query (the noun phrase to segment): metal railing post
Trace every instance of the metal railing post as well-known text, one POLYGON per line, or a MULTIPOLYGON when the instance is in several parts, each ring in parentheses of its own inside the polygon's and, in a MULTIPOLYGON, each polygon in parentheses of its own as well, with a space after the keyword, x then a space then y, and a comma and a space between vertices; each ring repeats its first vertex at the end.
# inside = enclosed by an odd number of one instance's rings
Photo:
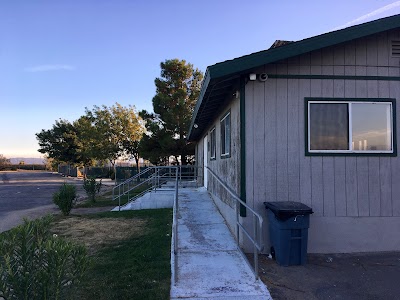
POLYGON ((234 203, 236 203, 235 208, 236 206, 236 234, 238 245, 240 242, 240 231, 239 224, 240 220, 239 215, 239 211, 240 203, 239 206, 237 202, 234 203))
POLYGON ((178 224, 177 216, 178 212, 178 168, 176 168, 175 173, 175 191, 173 215, 173 226, 174 246, 174 273, 173 282, 174 286, 177 282, 178 278, 178 271, 177 267, 178 263, 178 255, 177 257, 178 249, 178 228, 177 230, 178 224))
MULTIPOLYGON (((258 279, 258 253, 257 248, 255 244, 253 244, 254 258, 254 264, 255 274, 258 279)), ((257 230, 256 225, 256 221, 254 215, 253 216, 253 235, 255 239, 257 236, 256 232, 257 230)))

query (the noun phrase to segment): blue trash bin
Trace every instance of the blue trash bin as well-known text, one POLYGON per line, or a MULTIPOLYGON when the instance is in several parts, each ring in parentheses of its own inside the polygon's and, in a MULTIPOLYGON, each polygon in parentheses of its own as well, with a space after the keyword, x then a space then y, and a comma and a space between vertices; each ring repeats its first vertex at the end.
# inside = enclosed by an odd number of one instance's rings
POLYGON ((307 249, 309 220, 310 216, 313 212, 311 208, 300 202, 285 201, 283 202, 264 202, 267 212, 269 223, 269 227, 271 247, 271 253, 279 265, 285 266, 294 265, 304 265, 307 260, 307 249))

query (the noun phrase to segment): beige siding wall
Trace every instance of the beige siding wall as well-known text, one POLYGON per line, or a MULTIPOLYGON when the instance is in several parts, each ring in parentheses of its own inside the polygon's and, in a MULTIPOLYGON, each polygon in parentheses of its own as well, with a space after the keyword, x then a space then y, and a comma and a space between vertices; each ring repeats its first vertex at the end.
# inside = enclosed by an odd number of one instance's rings
MULTIPOLYGON (((246 169, 247 201, 257 209, 264 212, 263 201, 300 201, 312 207, 314 211, 311 221, 309 248, 311 252, 340 252, 390 250, 400 249, 400 237, 392 241, 388 241, 386 248, 373 242, 367 245, 353 240, 365 238, 364 231, 372 230, 377 234, 383 234, 375 224, 361 217, 379 217, 378 227, 391 228, 387 223, 400 225, 400 157, 335 157, 331 156, 315 157, 305 157, 305 142, 304 97, 373 98, 393 98, 400 99, 400 81, 382 81, 331 79, 269 79, 263 83, 258 81, 248 82, 246 88, 246 169), (344 226, 326 226, 328 220, 332 225, 332 219, 344 226), (343 230, 355 231, 354 234, 340 235, 343 230), (316 228, 323 228, 329 232, 321 232, 316 228), (348 228, 342 224, 353 224, 348 228), (337 240, 342 238, 343 245, 337 240), (326 239, 333 239, 331 243, 326 239)), ((400 76, 399 58, 393 58, 390 53, 391 39, 400 39, 400 31, 396 30, 347 43, 298 57, 272 65, 267 65, 256 71, 269 74, 314 75, 400 76)), ((399 139, 399 121, 397 117, 397 139, 399 139)), ((400 103, 397 103, 397 116, 399 116, 400 103)))
MULTIPOLYGON (((233 97, 232 99, 228 99, 223 109, 215 120, 208 129, 201 139, 201 145, 198 143, 198 153, 200 153, 203 144, 204 136, 208 134, 208 144, 210 141, 210 130, 215 127, 216 133, 216 159, 210 160, 210 148, 207 152, 207 164, 210 169, 217 174, 220 179, 226 184, 236 193, 240 196, 240 109, 240 98, 233 97), (230 157, 226 158, 221 158, 221 126, 220 121, 228 111, 231 115, 231 140, 230 157)), ((224 189, 210 173, 207 177, 208 183, 208 189, 218 207, 228 224, 233 233, 234 230, 235 218, 235 202, 225 189, 224 189)), ((203 161, 201 157, 202 163, 203 166, 203 161)))
POLYGON ((203 138, 196 143, 195 154, 196 162, 196 166, 199 167, 198 170, 197 184, 200 186, 203 186, 204 184, 204 167, 203 169, 204 163, 204 149, 203 138))

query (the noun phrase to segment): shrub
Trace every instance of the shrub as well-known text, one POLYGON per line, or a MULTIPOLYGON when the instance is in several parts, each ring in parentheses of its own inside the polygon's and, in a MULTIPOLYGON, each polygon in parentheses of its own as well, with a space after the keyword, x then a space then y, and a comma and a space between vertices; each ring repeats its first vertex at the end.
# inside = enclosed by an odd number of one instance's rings
POLYGON ((62 299, 67 298, 70 289, 80 282, 90 262, 87 252, 85 247, 53 235, 49 232, 50 224, 52 220, 51 215, 31 222, 25 219, 24 224, 0 235, 0 296, 7 300, 12 299, 62 299))
POLYGON ((76 187, 73 185, 68 184, 64 183, 61 187, 59 191, 53 194, 53 201, 60 209, 64 216, 65 215, 69 215, 71 210, 73 206, 74 201, 76 198, 76 187))
POLYGON ((89 199, 93 202, 95 202, 96 199, 95 198, 96 194, 99 193, 102 185, 102 181, 96 182, 96 178, 94 177, 90 177, 88 178, 84 178, 84 182, 83 186, 89 199))

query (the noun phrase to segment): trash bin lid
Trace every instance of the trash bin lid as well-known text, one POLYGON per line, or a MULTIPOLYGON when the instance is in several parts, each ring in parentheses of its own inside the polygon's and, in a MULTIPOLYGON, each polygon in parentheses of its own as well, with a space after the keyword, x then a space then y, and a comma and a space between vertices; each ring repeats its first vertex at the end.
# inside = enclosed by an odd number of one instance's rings
POLYGON ((312 208, 311 208, 304 204, 300 202, 287 201, 283 201, 281 202, 264 202, 266 209, 270 209, 275 215, 278 219, 285 220, 298 215, 308 215, 313 213, 312 208))

